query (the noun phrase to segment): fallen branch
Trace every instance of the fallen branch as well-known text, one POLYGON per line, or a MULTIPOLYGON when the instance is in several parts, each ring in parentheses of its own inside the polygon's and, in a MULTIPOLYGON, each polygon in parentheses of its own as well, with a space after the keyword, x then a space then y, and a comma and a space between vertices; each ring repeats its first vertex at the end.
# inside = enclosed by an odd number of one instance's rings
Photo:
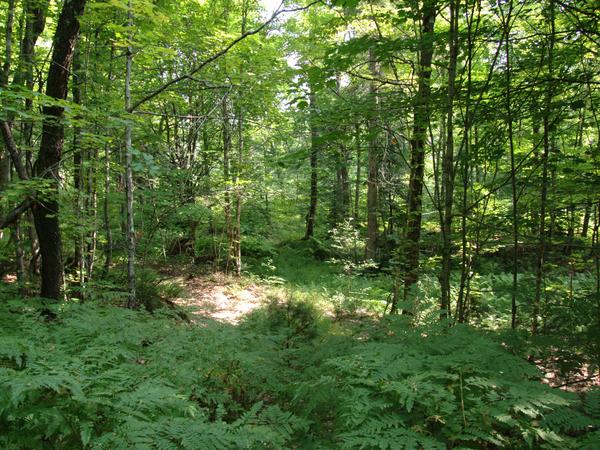
POLYGON ((594 374, 582 379, 580 379, 572 380, 559 385, 552 387, 559 388, 560 388, 576 384, 583 383, 593 380, 598 377, 598 374, 594 374))

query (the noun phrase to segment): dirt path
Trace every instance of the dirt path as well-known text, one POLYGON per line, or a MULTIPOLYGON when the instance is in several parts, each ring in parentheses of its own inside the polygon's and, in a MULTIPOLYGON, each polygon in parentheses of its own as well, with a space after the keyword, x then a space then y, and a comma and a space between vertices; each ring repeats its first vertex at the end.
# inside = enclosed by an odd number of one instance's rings
POLYGON ((177 278, 184 287, 185 295, 175 300, 177 304, 191 308, 199 316, 206 317, 216 320, 233 324, 239 323, 243 318, 262 305, 263 292, 260 286, 252 284, 243 287, 221 273, 204 277, 196 277, 189 279, 177 278))

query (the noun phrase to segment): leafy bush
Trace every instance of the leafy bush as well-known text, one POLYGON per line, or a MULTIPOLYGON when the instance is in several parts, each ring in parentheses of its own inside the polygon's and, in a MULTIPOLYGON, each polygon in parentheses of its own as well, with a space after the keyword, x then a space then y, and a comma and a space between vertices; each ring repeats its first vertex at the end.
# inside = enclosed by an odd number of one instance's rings
POLYGON ((274 257, 275 253, 275 250, 271 242, 264 238, 259 236, 244 236, 241 243, 241 247, 242 255, 254 258, 274 257))
POLYGON ((136 286, 137 296, 144 304, 150 312, 164 305, 164 303, 182 295, 182 287, 175 283, 162 280, 158 273, 150 269, 137 270, 136 276, 137 278, 136 286))

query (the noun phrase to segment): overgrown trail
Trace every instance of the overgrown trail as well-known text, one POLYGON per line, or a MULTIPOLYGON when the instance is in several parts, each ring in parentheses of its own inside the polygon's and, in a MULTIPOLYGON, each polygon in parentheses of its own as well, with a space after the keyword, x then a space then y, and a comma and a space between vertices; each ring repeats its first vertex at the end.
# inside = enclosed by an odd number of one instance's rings
MULTIPOLYGON (((339 288, 338 271, 325 261, 317 260, 303 248, 292 248, 299 245, 295 242, 271 244, 274 251, 267 263, 262 258, 252 263, 248 268, 250 273, 240 278, 229 276, 221 272, 198 274, 198 267, 181 266, 161 267, 159 271, 171 281, 183 287, 182 295, 174 300, 176 304, 191 309, 197 319, 212 319, 231 324, 238 324, 246 316, 267 302, 269 296, 275 295, 274 290, 278 289, 308 299, 310 303, 321 302, 329 292, 334 292, 339 288)), ((329 310, 330 304, 320 305, 329 310)))
POLYGON ((264 291, 258 284, 251 284, 247 286, 242 286, 235 280, 223 274, 215 274, 208 276, 201 276, 185 279, 176 279, 184 288, 184 295, 175 300, 176 304, 189 308, 197 318, 208 318, 237 325, 247 314, 260 307, 263 302, 264 291))

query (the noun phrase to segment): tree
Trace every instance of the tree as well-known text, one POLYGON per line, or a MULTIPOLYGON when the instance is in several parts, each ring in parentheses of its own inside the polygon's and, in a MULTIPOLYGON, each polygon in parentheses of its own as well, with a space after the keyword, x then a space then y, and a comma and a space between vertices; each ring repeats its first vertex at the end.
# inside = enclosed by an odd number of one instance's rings
MULTIPOLYGON (((64 141, 63 106, 56 102, 43 108, 44 117, 39 155, 34 166, 34 176, 47 181, 45 192, 39 192, 32 204, 36 230, 39 238, 42 262, 41 275, 41 296, 54 299, 60 299, 63 283, 63 269, 61 236, 59 222, 58 179, 64 141)), ((52 99, 60 101, 66 99, 70 67, 80 27, 79 20, 84 11, 86 0, 73 0, 64 4, 59 17, 53 43, 53 52, 46 82, 46 95, 52 99)), ((2 120, 2 132, 5 144, 11 154, 12 161, 21 179, 25 180, 29 177, 21 161, 20 153, 13 138, 10 128, 6 122, 2 120)))
MULTIPOLYGON (((422 208, 422 196, 424 179, 425 145, 429 123, 431 94, 431 71, 434 48, 433 41, 434 26, 437 13, 435 0, 425 0, 419 12, 420 25, 419 60, 417 72, 417 92, 414 98, 413 126, 410 144, 411 149, 410 162, 410 177, 407 200, 406 223, 404 235, 404 242, 402 250, 405 254, 402 266, 403 278, 403 301, 407 300, 411 289, 418 280, 419 276, 419 259, 421 232, 422 208)), ((392 313, 398 312, 399 288, 395 288, 391 309, 392 313)))

